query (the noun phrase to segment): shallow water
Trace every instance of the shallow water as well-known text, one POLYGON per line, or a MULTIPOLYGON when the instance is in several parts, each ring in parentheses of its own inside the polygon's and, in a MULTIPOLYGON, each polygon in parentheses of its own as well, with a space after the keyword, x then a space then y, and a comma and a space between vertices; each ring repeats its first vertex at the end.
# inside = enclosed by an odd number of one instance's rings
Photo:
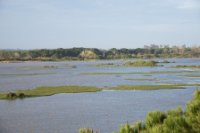
POLYGON ((90 127, 101 131, 101 133, 110 133, 114 131, 118 130, 118 126, 122 124, 127 122, 132 123, 138 120, 143 119, 148 111, 159 110, 166 110, 180 106, 185 107, 187 101, 191 99, 194 88, 179 90, 180 89, 171 90, 142 91, 105 91, 93 93, 65 94, 60 94, 52 96, 47 97, 29 98, 23 100, 7 101, 0 101, 1 110, 0 115, 0 125, 1 133, 74 133, 78 133, 78 129, 82 127, 90 127))
MULTIPOLYGON (((76 133, 80 127, 90 127, 101 131, 101 133, 110 133, 118 129, 119 125, 127 122, 132 123, 140 119, 143 120, 147 112, 155 110, 166 110, 180 106, 184 107, 189 99, 191 99, 193 92, 196 87, 189 87, 186 89, 162 90, 144 91, 104 91, 92 93, 66 94, 60 94, 47 97, 29 98, 22 100, 16 100, 12 101, 0 100, 0 133, 76 133)), ((178 64, 185 65, 192 65, 196 64, 200 65, 200 59, 170 59, 170 61, 175 61, 176 63, 163 64, 164 67, 105 67, 96 67, 91 64, 98 64, 111 62, 121 64, 124 60, 104 61, 96 61, 84 62, 80 61, 68 62, 38 62, 20 63, 0 64, 0 91, 10 91, 20 89, 28 89, 40 86, 76 85, 98 86, 101 87, 123 85, 165 84, 174 83, 199 83, 200 78, 190 78, 183 75, 188 74, 200 74, 200 70, 187 69, 180 69, 172 68, 170 67, 178 64), (150 72, 153 71, 174 71, 174 73, 140 75, 142 74, 124 74, 102 75, 85 75, 80 73, 85 72, 150 72), (44 66, 49 65, 57 66, 57 68, 47 69, 38 69, 38 66, 44 66), (126 80, 127 78, 140 79, 142 78, 147 79, 151 78, 157 80, 126 80), (76 64, 76 69, 71 67, 76 64), (23 66, 37 66, 35 67, 25 67, 23 66)))
POLYGON ((0 64, 0 91, 9 91, 19 89, 27 89, 34 88, 40 86, 50 86, 69 85, 92 86, 104 87, 108 86, 127 85, 136 85, 147 84, 145 85, 154 84, 183 83, 198 83, 200 80, 200 78, 191 78, 183 76, 185 74, 199 74, 200 76, 200 71, 191 69, 172 68, 170 67, 179 64, 187 64, 185 65, 194 64, 200 64, 200 59, 170 59, 170 61, 175 61, 176 63, 163 64, 165 67, 100 67, 92 66, 92 64, 98 64, 112 62, 118 64, 126 62, 122 60, 106 61, 91 61, 87 62, 79 61, 70 62, 72 61, 64 62, 38 62, 18 63, 0 64), (173 71, 177 73, 155 74, 123 74, 101 75, 85 75, 80 73, 87 72, 123 72, 127 73, 132 72, 152 72, 161 71, 173 71), (44 66, 49 65, 57 66, 57 68, 49 69, 33 69, 32 65, 33 66, 44 66), (137 81, 139 80, 124 80, 128 78, 148 78, 159 79, 155 81, 149 80, 137 81), (74 64, 77 68, 71 68, 74 64), (32 66, 29 68, 23 67, 25 66, 32 66), (178 74, 177 71, 182 71, 178 74), (188 70, 192 70, 189 73, 188 70))

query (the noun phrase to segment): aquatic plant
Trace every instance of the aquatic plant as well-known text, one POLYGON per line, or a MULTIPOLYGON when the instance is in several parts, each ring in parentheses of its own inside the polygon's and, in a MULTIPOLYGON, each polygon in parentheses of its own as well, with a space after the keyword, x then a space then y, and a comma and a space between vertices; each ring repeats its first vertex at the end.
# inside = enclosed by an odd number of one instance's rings
POLYGON ((80 130, 79 128, 79 133, 99 133, 99 132, 92 130, 94 129, 88 128, 81 128, 80 130))
POLYGON ((132 62, 130 61, 125 63, 124 66, 138 67, 139 67, 146 66, 144 67, 151 66, 149 67, 157 66, 157 62, 155 61, 147 61, 141 60, 139 61, 132 62))
POLYGON ((200 69, 200 65, 176 65, 175 68, 195 68, 193 69, 197 68, 195 69, 200 69))

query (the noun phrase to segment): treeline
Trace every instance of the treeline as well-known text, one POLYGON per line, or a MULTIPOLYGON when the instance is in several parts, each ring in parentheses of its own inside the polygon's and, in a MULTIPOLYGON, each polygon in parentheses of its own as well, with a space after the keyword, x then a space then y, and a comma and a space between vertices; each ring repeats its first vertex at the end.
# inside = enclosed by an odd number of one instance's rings
POLYGON ((37 60, 45 60, 49 61, 60 60, 73 60, 94 59, 112 59, 133 58, 147 58, 164 57, 168 58, 173 57, 200 57, 200 46, 186 47, 185 45, 181 46, 176 46, 170 47, 167 45, 153 45, 153 44, 149 46, 144 46, 144 48, 128 49, 124 48, 120 49, 113 48, 108 50, 104 50, 95 48, 73 48, 65 49, 61 48, 55 49, 47 49, 27 50, 0 50, 0 61, 14 60, 18 61, 37 60))

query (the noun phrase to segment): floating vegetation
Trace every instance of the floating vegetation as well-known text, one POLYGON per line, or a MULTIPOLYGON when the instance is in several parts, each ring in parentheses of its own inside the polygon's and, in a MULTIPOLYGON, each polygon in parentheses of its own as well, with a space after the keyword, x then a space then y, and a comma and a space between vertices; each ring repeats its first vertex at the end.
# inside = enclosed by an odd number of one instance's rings
POLYGON ((151 90, 166 89, 182 89, 187 86, 200 86, 200 84, 166 84, 162 85, 133 85, 135 86, 127 85, 123 85, 109 88, 107 89, 116 90, 151 90))
POLYGON ((61 93, 75 93, 88 92, 92 92, 101 91, 102 89, 103 88, 99 88, 91 86, 61 86, 49 87, 45 86, 47 87, 38 87, 34 89, 24 90, 19 90, 15 92, 9 93, 11 92, 7 93, 0 93, 0 99, 14 99, 24 97, 35 97, 44 96, 48 96, 61 93))
POLYGON ((20 66, 16 68, 32 69, 55 69, 59 67, 57 66, 50 65, 46 65, 44 66, 20 66))
POLYGON ((43 87, 38 87, 34 89, 24 90, 18 90, 15 92, 7 92, 9 93, 4 92, 0 93, 0 99, 13 99, 29 97, 35 97, 46 96, 50 96, 55 94, 66 93, 74 93, 91 92, 95 92, 105 90, 149 90, 168 89, 183 89, 187 86, 200 86, 200 84, 170 84, 166 85, 136 85, 132 86, 122 85, 121 86, 100 88, 91 86, 59 86, 47 87, 49 86, 43 87))
POLYGON ((142 61, 133 61, 135 62, 130 61, 125 63, 124 66, 137 67, 144 67, 142 66, 146 67, 150 67, 157 66, 157 62, 155 61, 146 61, 140 60, 142 61))
POLYGON ((176 65, 175 68, 187 68, 200 69, 200 65, 176 65))
POLYGON ((89 75, 114 75, 121 74, 119 75, 128 74, 139 74, 151 76, 153 74, 174 74, 186 72, 193 72, 191 71, 151 71, 149 72, 83 72, 80 74, 89 75))
POLYGON ((130 80, 143 81, 158 81, 158 79, 154 78, 127 78, 124 80, 130 80))
POLYGON ((101 133, 90 128, 81 128, 80 130, 79 128, 79 133, 101 133))
POLYGON ((179 76, 184 76, 192 78, 200 78, 200 74, 184 74, 186 75, 181 75, 179 76))
POLYGON ((171 62, 167 60, 162 60, 164 61, 159 61, 156 63, 176 63, 173 61, 171 62))
POLYGON ((90 66, 103 67, 114 67, 121 66, 119 64, 109 63, 104 63, 100 64, 93 64, 90 66))

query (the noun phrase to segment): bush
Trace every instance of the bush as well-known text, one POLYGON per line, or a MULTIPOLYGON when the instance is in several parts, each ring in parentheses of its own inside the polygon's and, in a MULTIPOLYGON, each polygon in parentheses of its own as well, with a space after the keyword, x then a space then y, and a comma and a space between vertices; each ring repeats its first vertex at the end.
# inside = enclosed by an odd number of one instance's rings
POLYGON ((19 93, 18 96, 20 98, 25 98, 25 94, 23 93, 19 93))
POLYGON ((17 98, 17 97, 16 93, 10 92, 5 96, 9 99, 13 99, 17 98))
POLYGON ((158 124, 162 124, 165 118, 166 118, 166 114, 162 112, 158 111, 154 111, 156 112, 152 112, 148 113, 148 114, 145 120, 145 124, 146 128, 150 128, 158 124))

